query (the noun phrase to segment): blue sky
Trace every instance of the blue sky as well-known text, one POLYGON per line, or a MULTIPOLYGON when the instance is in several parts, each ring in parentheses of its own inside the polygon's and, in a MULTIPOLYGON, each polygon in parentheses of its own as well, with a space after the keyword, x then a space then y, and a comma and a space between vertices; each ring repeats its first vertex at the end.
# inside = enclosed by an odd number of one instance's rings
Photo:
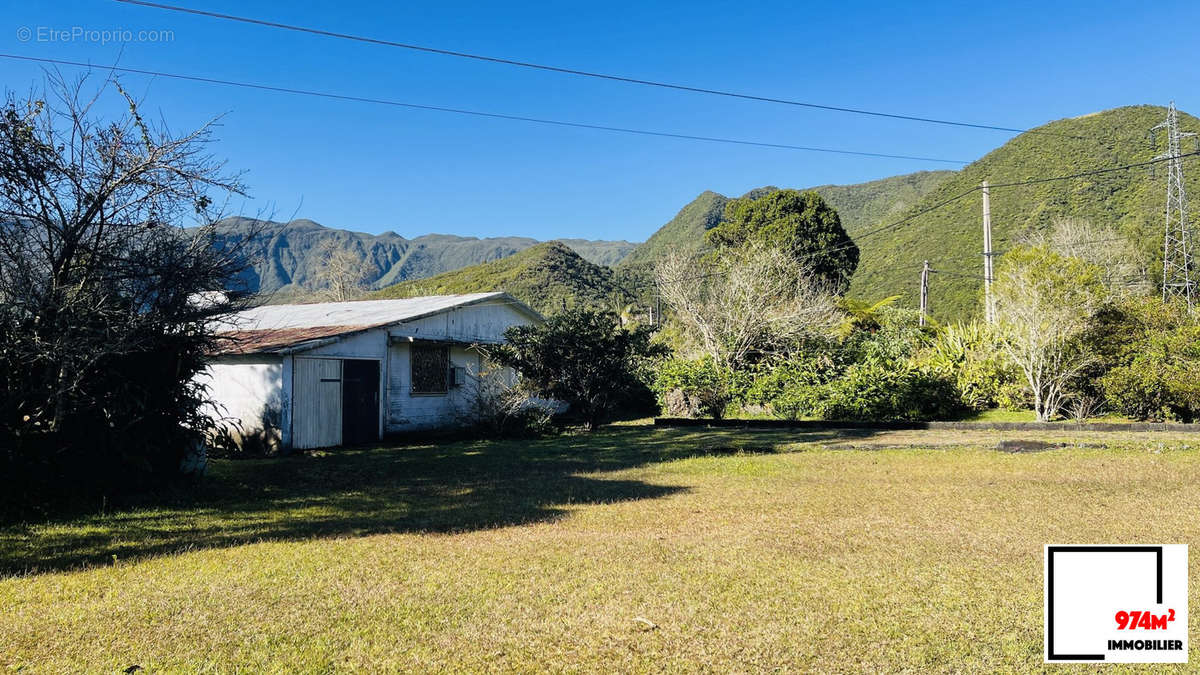
MULTIPOLYGON (((806 101, 1022 128, 1121 105, 1175 101, 1183 111, 1200 112, 1200 2, 899 3, 895 2, 780 3, 280 2, 218 0, 166 0, 172 4, 399 41, 609 73, 806 101)), ((853 157, 624 135, 319 99, 125 74, 121 79, 179 131, 224 113, 214 152, 246 175, 253 199, 237 206, 248 215, 266 210, 279 219, 302 216, 332 227, 415 236, 423 233, 642 240, 704 189, 735 195, 766 184, 791 187, 860 182, 907 172, 956 166, 917 161, 853 157)), ((879 119, 594 80, 288 32, 101 0, 42 0, 5 5, 0 52, 123 66, 484 111, 689 134, 973 161, 1012 134, 879 119), (45 41, 36 36, 78 26, 91 30, 172 31, 170 41, 104 44, 81 39, 45 41), (21 41, 20 27, 30 27, 34 38, 21 41)), ((0 59, 0 74, 7 89, 24 92, 40 78, 40 66, 0 59)))

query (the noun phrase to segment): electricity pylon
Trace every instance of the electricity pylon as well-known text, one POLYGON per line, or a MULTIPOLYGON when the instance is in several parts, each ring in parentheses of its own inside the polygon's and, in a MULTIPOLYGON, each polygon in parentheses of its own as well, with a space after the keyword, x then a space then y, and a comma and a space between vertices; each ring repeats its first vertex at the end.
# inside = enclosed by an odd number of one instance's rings
POLYGON ((1164 302, 1174 295, 1185 298, 1189 312, 1193 307, 1194 286, 1189 224, 1180 145, 1181 139, 1196 134, 1180 132, 1178 122, 1178 116, 1174 101, 1169 104, 1167 120, 1151 130, 1167 129, 1167 153, 1156 156, 1155 160, 1166 160, 1167 170, 1167 195, 1166 199, 1162 295, 1164 302))

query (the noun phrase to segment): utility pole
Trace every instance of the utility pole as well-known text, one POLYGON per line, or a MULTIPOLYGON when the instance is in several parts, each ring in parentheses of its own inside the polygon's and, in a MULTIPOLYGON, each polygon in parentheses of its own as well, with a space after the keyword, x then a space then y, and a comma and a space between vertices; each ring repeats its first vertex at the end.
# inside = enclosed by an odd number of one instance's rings
POLYGON ((923 327, 926 325, 926 319, 928 308, 928 279, 930 268, 928 260, 925 260, 923 266, 920 279, 920 310, 919 325, 923 327))
POLYGON ((1165 303, 1172 295, 1185 298, 1189 313, 1193 308, 1193 287, 1190 239, 1190 227, 1188 221, 1187 204, 1180 147, 1181 139, 1196 134, 1180 132, 1175 102, 1171 100, 1166 121, 1156 126, 1151 130, 1167 129, 1167 153, 1156 156, 1155 160, 1167 159, 1167 190, 1165 214, 1163 277, 1162 297, 1165 303))
POLYGON ((993 271, 992 235, 991 224, 990 192, 988 183, 985 179, 982 183, 983 243, 985 318, 987 323, 992 325, 995 321, 995 308, 992 291, 993 271))

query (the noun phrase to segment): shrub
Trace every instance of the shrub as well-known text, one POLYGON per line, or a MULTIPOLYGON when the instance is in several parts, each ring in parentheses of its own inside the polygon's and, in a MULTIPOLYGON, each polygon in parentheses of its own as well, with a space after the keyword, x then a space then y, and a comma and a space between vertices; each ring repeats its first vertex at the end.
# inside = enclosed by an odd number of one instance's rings
POLYGON ((897 365, 905 363, 926 343, 926 330, 919 327, 919 314, 914 310, 884 306, 873 315, 872 322, 868 329, 854 331, 845 342, 844 347, 854 361, 858 361, 897 365))
POLYGON ((665 348, 651 343, 649 327, 636 327, 631 330, 621 327, 617 316, 611 312, 582 309, 570 309, 548 319, 543 325, 512 326, 505 333, 507 343, 496 347, 490 355, 496 363, 512 368, 522 375, 520 385, 524 391, 535 396, 567 402, 581 416, 588 429, 592 429, 631 400, 637 398, 644 385, 639 378, 645 360, 660 354, 665 348))
POLYGON ((783 419, 795 420, 812 414, 818 389, 824 384, 842 372, 845 367, 838 358, 840 353, 835 351, 814 351, 800 356, 759 364, 743 397, 744 404, 769 408, 772 414, 783 419))
POLYGON ((849 367, 844 375, 807 394, 817 416, 829 420, 867 420, 876 421, 944 419, 959 416, 964 409, 957 390, 949 379, 934 373, 906 367, 894 368, 868 363, 859 363, 849 367))
POLYGON ((1028 398, 1021 374, 1002 351, 998 336, 985 324, 974 322, 967 324, 950 325, 941 329, 915 360, 918 367, 934 372, 954 382, 962 403, 971 409, 980 410, 997 406, 1008 409, 1026 407, 1028 398))
POLYGON ((697 359, 674 358, 664 361, 656 370, 653 388, 658 395, 661 406, 668 416, 721 418, 726 408, 746 387, 748 376, 719 365, 710 356, 697 359))
POLYGON ((1099 355, 1098 364, 1089 374, 1114 410, 1132 418, 1191 421, 1200 418, 1200 325, 1181 303, 1163 303, 1156 298, 1144 298, 1108 306, 1097 315, 1087 337, 1088 342, 1099 355))

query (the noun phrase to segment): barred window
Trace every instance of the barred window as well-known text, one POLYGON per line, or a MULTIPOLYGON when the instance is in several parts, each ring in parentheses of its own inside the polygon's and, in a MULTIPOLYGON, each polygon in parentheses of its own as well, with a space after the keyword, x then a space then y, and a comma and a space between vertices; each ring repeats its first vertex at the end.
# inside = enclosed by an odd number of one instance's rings
POLYGON ((448 390, 449 356, 449 345, 413 344, 411 348, 411 392, 415 394, 446 394, 448 390))

